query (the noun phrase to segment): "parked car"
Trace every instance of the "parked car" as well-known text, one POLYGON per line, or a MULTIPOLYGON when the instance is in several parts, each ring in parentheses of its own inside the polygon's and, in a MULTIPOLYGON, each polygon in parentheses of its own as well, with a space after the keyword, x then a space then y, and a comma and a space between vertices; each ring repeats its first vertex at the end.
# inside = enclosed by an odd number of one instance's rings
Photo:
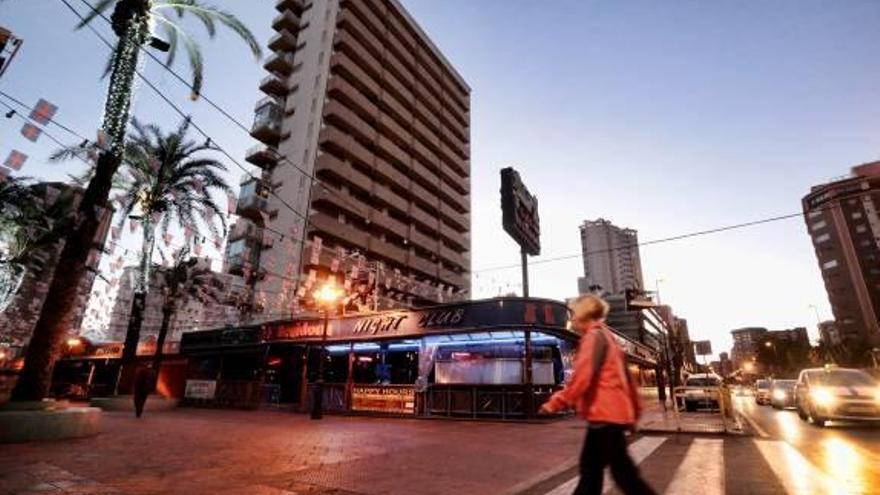
POLYGON ((709 373, 691 374, 685 381, 685 390, 683 396, 684 407, 686 411, 693 412, 700 408, 715 409, 719 409, 719 391, 717 390, 722 384, 722 379, 717 375, 709 373))
POLYGON ((769 404, 770 394, 770 380, 765 379, 761 379, 756 381, 755 386, 755 400, 757 404, 762 405, 769 404))
POLYGON ((795 389, 795 397, 797 412, 801 419, 808 420, 819 426, 824 426, 828 420, 880 421, 880 384, 866 372, 854 369, 827 367, 823 368, 808 369, 801 371, 795 389))
POLYGON ((770 404, 773 408, 778 409, 790 408, 795 406, 794 394, 794 390, 797 380, 781 380, 775 379, 771 381, 769 390, 770 400, 770 404))

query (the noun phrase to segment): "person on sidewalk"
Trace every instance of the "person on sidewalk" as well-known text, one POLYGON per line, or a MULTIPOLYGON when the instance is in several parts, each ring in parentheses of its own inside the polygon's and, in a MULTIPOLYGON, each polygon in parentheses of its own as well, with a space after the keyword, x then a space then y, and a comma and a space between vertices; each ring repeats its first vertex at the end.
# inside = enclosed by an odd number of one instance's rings
POLYGON ((582 334, 576 357, 572 380, 564 389, 554 394, 540 409, 541 414, 552 414, 567 408, 575 408, 579 416, 589 423, 580 459, 580 479, 573 495, 598 495, 602 493, 604 468, 610 466, 612 477, 625 494, 655 494, 641 477, 638 469, 627 451, 626 432, 634 430, 641 412, 637 388, 627 368, 625 354, 604 324, 609 310, 608 304, 597 296, 586 295, 578 298, 571 305, 572 315, 571 326, 582 334))
POLYGON ((148 395, 154 390, 155 384, 155 373, 151 366, 142 366, 137 369, 133 386, 133 394, 136 417, 141 418, 143 411, 148 395))

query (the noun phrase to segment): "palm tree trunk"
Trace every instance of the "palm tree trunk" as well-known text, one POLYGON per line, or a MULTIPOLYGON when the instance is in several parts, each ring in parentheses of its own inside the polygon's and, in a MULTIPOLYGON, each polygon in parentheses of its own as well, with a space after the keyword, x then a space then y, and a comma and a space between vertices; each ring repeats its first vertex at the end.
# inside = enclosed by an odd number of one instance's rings
POLYGON ((162 320, 156 344, 156 349, 153 360, 153 368, 158 375, 159 369, 162 360, 164 343, 170 326, 171 318, 174 313, 174 308, 170 302, 162 306, 162 320))
MULTIPOLYGON (((75 307, 80 280, 86 271, 88 258, 94 246, 95 238, 104 215, 99 209, 107 206, 113 178, 121 163, 124 146, 125 129, 129 116, 130 103, 141 46, 149 36, 147 11, 141 8, 126 21, 125 28, 116 47, 106 103, 103 127, 110 145, 99 156, 94 175, 83 195, 78 208, 78 227, 66 238, 56 266, 63 269, 56 269, 28 347, 24 366, 11 396, 15 401, 40 400, 47 395, 51 385, 52 372, 68 327, 68 322, 75 307)), ((121 0, 117 6, 138 4, 147 5, 149 0, 121 0)))

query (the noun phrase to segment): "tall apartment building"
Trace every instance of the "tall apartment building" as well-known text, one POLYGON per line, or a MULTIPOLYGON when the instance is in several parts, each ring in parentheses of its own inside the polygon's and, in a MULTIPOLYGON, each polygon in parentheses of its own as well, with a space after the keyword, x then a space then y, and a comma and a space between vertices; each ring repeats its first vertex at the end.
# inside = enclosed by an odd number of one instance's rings
POLYGON ((600 218, 594 221, 586 221, 580 226, 584 271, 584 276, 578 279, 578 288, 580 293, 589 293, 596 287, 607 293, 614 294, 622 293, 625 289, 644 289, 643 278, 639 252, 637 230, 617 227, 607 220, 600 218))
POLYGON ((272 24, 277 33, 269 42, 272 53, 264 66, 269 73, 259 87, 267 95, 257 103, 252 135, 263 143, 249 150, 246 160, 262 168, 261 177, 243 182, 236 212, 243 218, 228 240, 226 266, 229 271, 255 277, 257 306, 268 314, 284 314, 296 305, 298 285, 313 274, 339 270, 339 255, 356 251, 405 283, 396 284, 398 299, 422 305, 442 300, 445 295, 470 290, 470 89, 460 75, 397 0, 277 0, 279 14, 272 24))
MULTIPOLYGON (((206 304, 188 294, 182 295, 175 313, 171 320, 166 341, 179 341, 182 333, 207 328, 220 327, 240 321, 240 313, 235 301, 243 301, 246 293, 244 278, 225 273, 211 272, 210 276, 225 288, 224 294, 225 299, 206 304)), ((124 268, 120 278, 119 287, 105 336, 108 341, 123 342, 127 332, 138 266, 129 266, 124 268)), ((150 289, 147 295, 140 334, 141 342, 157 338, 163 317, 162 309, 165 299, 165 280, 162 267, 157 265, 150 272, 150 289)), ((195 268, 209 273, 211 262, 209 258, 199 258, 195 268)))
POLYGON ((880 346, 880 162, 873 162, 854 167, 847 178, 816 186, 802 200, 807 228, 812 240, 836 323, 837 332, 841 341, 861 341, 873 346, 880 346))
POLYGON ((731 331, 734 343, 731 353, 731 358, 735 367, 740 368, 743 363, 757 357, 758 347, 763 340, 767 338, 768 329, 763 327, 748 327, 737 329, 731 331))
MULTIPOLYGON (((57 268, 57 261, 63 247, 63 240, 53 248, 47 249, 38 256, 43 260, 41 266, 30 267, 26 272, 16 295, 5 311, 0 312, 0 341, 16 346, 24 345, 28 342, 41 312, 48 290, 57 268)), ((79 330, 84 316, 101 256, 100 250, 96 248, 91 251, 87 263, 90 270, 86 271, 81 279, 74 311, 67 326, 75 333, 79 330)), ((46 202, 62 201, 65 196, 74 195, 70 206, 75 209, 83 189, 62 183, 44 182, 32 186, 36 194, 46 202)), ((101 223, 95 237, 95 246, 101 246, 105 244, 111 223, 113 211, 106 208, 102 214, 101 223)))

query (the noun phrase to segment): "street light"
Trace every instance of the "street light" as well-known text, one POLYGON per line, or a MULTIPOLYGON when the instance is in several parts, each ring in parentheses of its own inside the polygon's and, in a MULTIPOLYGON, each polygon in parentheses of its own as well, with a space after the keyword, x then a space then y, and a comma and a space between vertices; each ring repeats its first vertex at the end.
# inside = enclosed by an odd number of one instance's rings
POLYGON ((315 420, 322 419, 323 415, 323 397, 324 371, 326 355, 326 344, 329 321, 330 310, 341 295, 341 292, 331 280, 321 287, 315 294, 315 298, 319 305, 323 307, 324 315, 322 338, 321 353, 319 361, 318 376, 316 381, 312 400, 311 419, 315 420))

